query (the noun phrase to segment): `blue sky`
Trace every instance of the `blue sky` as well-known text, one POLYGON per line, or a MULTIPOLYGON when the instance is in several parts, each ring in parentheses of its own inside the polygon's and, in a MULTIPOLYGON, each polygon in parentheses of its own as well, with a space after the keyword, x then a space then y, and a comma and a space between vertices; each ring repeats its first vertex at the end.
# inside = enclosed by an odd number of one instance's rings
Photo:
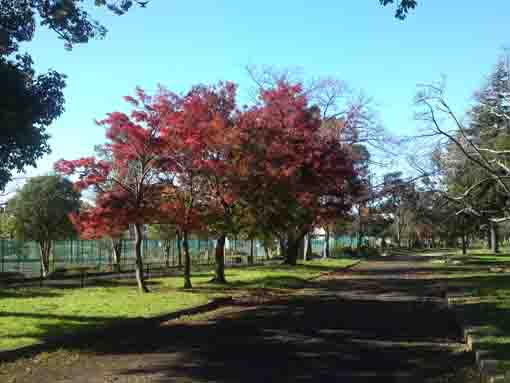
POLYGON ((417 125, 413 120, 412 100, 416 90, 416 84, 438 80, 443 73, 447 76, 449 98, 460 113, 466 108, 474 91, 494 64, 503 46, 509 43, 510 2, 506 0, 466 1, 423 0, 405 22, 393 19, 393 9, 379 7, 379 0, 268 1, 244 2, 229 0, 194 1, 152 0, 146 9, 136 9, 122 17, 111 16, 104 10, 92 10, 92 14, 110 29, 106 39, 79 46, 68 53, 54 34, 41 28, 32 42, 26 46, 40 70, 54 69, 69 75, 66 93, 66 112, 50 129, 53 153, 38 161, 38 169, 28 169, 27 175, 41 174, 51 170, 53 162, 60 158, 72 159, 91 153, 93 145, 103 142, 104 130, 93 124, 93 119, 102 118, 107 112, 124 108, 122 96, 131 94, 137 84, 151 91, 159 83, 180 92, 197 83, 212 83, 222 79, 238 82, 242 94, 252 85, 244 69, 246 65, 271 65, 279 67, 298 67, 311 76, 331 75, 347 81, 351 87, 361 89, 375 100, 380 118, 387 129, 397 134, 411 134, 417 125))

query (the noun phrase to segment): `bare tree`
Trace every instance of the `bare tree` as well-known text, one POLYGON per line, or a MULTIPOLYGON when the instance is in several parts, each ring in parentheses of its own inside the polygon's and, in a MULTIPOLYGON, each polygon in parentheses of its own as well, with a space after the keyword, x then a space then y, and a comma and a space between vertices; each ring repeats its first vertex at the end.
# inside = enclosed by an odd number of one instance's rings
MULTIPOLYGON (((473 196, 489 187, 506 199, 510 198, 510 150, 504 149, 500 150, 487 146, 481 138, 481 132, 473 129, 456 114, 447 100, 443 83, 423 85, 416 97, 416 105, 421 109, 416 115, 417 119, 426 123, 430 137, 438 137, 438 147, 443 149, 443 161, 458 164, 463 161, 480 171, 480 177, 473 181, 470 185, 466 185, 462 193, 453 194, 447 190, 443 190, 443 194, 449 201, 459 203, 458 214, 463 213, 471 214, 479 217, 488 216, 489 222, 498 223, 510 220, 510 206, 503 205, 497 210, 482 210, 473 203, 473 196)), ((510 114, 493 109, 488 104, 486 112, 492 113, 500 119, 510 121, 510 114)), ((496 125, 487 127, 483 134, 492 134, 496 135, 507 126, 496 125)), ((501 101, 510 103, 510 96, 506 94, 499 94, 501 101)))

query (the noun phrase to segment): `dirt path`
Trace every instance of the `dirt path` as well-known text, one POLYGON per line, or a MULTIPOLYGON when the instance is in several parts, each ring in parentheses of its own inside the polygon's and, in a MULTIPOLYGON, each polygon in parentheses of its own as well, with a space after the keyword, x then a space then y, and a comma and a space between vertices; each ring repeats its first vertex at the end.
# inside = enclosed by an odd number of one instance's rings
POLYGON ((86 345, 76 346, 74 350, 59 350, 4 367, 8 375, 0 375, 0 379, 10 379, 14 382, 60 383, 201 382, 465 382, 474 381, 471 356, 463 351, 459 331, 450 312, 440 304, 441 289, 430 276, 431 271, 426 263, 411 259, 392 258, 381 262, 365 262, 346 273, 339 273, 314 281, 298 296, 282 298, 260 305, 250 299, 197 318, 173 321, 127 334, 112 334, 112 339, 93 339, 86 345))

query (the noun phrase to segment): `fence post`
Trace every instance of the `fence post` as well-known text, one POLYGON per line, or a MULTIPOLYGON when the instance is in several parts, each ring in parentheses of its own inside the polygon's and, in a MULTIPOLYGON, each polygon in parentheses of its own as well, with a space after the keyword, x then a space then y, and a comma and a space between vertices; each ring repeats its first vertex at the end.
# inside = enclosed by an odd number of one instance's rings
POLYGON ((96 243, 97 251, 98 249, 97 253, 98 255, 96 265, 97 263, 97 267, 100 271, 103 262, 102 261, 102 248, 100 240, 99 239, 96 243))
POLYGON ((4 238, 2 241, 1 259, 2 267, 2 273, 6 272, 5 271, 4 266, 5 248, 6 241, 4 238))
POLYGON ((41 262, 39 262, 40 272, 40 287, 43 287, 43 273, 42 266, 41 262))

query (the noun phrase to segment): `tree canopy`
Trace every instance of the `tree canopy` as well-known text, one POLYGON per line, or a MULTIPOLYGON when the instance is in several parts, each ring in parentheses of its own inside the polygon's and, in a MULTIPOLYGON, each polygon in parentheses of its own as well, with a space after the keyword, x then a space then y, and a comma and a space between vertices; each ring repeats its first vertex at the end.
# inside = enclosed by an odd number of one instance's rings
POLYGON ((19 54, 20 43, 28 42, 32 40, 39 24, 52 30, 63 40, 66 48, 70 49, 76 44, 86 43, 91 39, 104 37, 107 29, 85 12, 87 2, 99 7, 105 7, 116 14, 121 15, 128 11, 136 2, 128 0, 97 0, 93 1, 71 0, 0 0, 0 184, 0 190, 4 189, 14 171, 23 171, 26 166, 35 166, 37 159, 50 152, 49 137, 46 128, 64 112, 64 100, 65 76, 53 70, 43 74, 36 74, 29 54, 19 54))
POLYGON ((75 231, 72 223, 69 218, 69 214, 77 212, 80 206, 80 193, 74 189, 72 182, 59 176, 38 176, 29 180, 8 204, 7 209, 8 214, 12 216, 15 235, 18 239, 35 241, 40 245, 42 273, 46 277, 49 271, 49 258, 51 251, 52 241, 69 238, 75 231))
POLYGON ((0 0, 0 55, 8 55, 18 50, 20 43, 32 40, 37 29, 37 24, 50 29, 56 33, 59 38, 63 40, 66 48, 70 49, 76 44, 87 43, 90 39, 103 38, 108 30, 96 20, 92 18, 85 9, 87 3, 106 8, 118 15, 126 13, 136 2, 129 0, 96 0, 92 1, 74 0, 0 0))
POLYGON ((91 157, 71 161, 59 160, 54 169, 65 175, 78 174, 75 186, 81 190, 92 187, 96 193, 96 205, 84 208, 72 219, 81 234, 86 237, 109 235, 113 229, 124 230, 131 224, 136 228, 136 242, 137 276, 140 289, 145 292, 140 250, 141 224, 172 224, 182 235, 185 259, 185 287, 191 287, 189 272, 188 232, 206 231, 217 236, 216 258, 218 266, 216 282, 224 282, 223 265, 225 236, 241 231, 255 232, 247 226, 270 228, 271 232, 288 241, 289 250, 285 257, 289 263, 296 264, 297 247, 303 236, 327 216, 347 214, 361 185, 355 169, 351 143, 343 142, 338 135, 327 134, 323 129, 323 117, 320 108, 310 103, 301 85, 279 82, 268 89, 260 89, 258 100, 252 107, 242 109, 237 106, 235 83, 222 82, 215 86, 195 86, 182 96, 163 88, 152 97, 139 89, 135 97, 126 97, 133 107, 131 114, 112 112, 100 123, 107 126, 107 141, 100 152, 99 158, 91 157), (239 219, 240 214, 248 219, 239 219))
POLYGON ((16 63, 5 59, 0 56, 0 178, 0 190, 2 190, 10 179, 12 171, 22 171, 25 166, 35 166, 37 159, 50 152, 48 140, 49 136, 46 129, 54 120, 62 114, 64 107, 63 89, 65 85, 65 77, 54 71, 50 71, 46 74, 36 75, 32 67, 32 63, 29 57, 25 56, 16 63))
POLYGON ((396 4, 397 7, 395 13, 395 17, 398 19, 403 20, 406 18, 408 14, 411 10, 415 9, 418 3, 416 0, 379 0, 382 5, 385 6, 392 4, 396 4))

